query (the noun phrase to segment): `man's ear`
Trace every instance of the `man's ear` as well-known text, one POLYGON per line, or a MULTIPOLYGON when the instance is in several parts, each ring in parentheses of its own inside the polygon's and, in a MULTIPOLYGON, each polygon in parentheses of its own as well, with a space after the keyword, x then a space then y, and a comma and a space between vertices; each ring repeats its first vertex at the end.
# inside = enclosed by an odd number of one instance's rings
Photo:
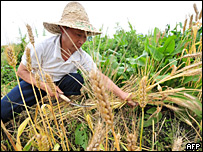
POLYGON ((59 26, 61 33, 64 33, 64 30, 67 28, 64 26, 60 26, 59 24, 59 26))

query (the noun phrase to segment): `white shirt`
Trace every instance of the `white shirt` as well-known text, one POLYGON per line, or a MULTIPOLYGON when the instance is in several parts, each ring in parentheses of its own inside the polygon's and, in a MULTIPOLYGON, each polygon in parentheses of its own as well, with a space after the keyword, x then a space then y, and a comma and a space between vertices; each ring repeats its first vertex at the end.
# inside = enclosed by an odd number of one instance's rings
MULTIPOLYGON (((41 41, 36 41, 35 44, 35 48, 38 58, 40 64, 42 69, 43 73, 45 72, 51 75, 53 81, 58 81, 65 75, 69 73, 77 73, 77 69, 80 67, 89 72, 93 69, 96 69, 96 65, 93 60, 91 56, 80 48, 71 55, 67 61, 64 61, 64 60, 61 55, 60 42, 60 35, 55 35, 57 36, 52 36, 41 41)), ((40 70, 36 58, 34 49, 31 43, 30 43, 26 46, 30 48, 30 52, 32 69, 33 74, 34 73, 40 70)), ((26 56, 26 52, 25 50, 21 61, 25 66, 27 65, 26 56)))

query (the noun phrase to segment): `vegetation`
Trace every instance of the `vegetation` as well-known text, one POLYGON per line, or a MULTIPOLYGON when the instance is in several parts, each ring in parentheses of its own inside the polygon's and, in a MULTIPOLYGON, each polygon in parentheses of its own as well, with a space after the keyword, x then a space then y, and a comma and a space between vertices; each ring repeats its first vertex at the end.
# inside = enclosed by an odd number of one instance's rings
MULTIPOLYGON (((180 23, 173 29, 168 25, 166 31, 161 31, 156 27, 153 32, 147 35, 137 34, 133 26, 129 23, 130 31, 126 31, 118 26, 113 38, 97 36, 89 38, 82 48, 92 56, 98 67, 102 72, 110 78, 123 90, 130 93, 133 97, 132 102, 138 103, 137 107, 130 107, 127 102, 120 99, 110 92, 104 89, 104 82, 97 73, 85 73, 82 69, 78 70, 84 75, 85 83, 81 91, 83 95, 77 96, 71 96, 70 98, 74 103, 93 105, 90 107, 79 107, 70 105, 65 101, 60 99, 52 103, 53 99, 48 95, 31 108, 24 104, 27 109, 6 124, 1 123, 1 150, 27 150, 31 151, 40 150, 55 150, 59 151, 72 150, 76 151, 83 150, 126 150, 169 151, 184 150, 187 143, 202 143, 202 38, 202 24, 200 23, 202 12, 199 13, 194 4, 195 14, 195 19, 191 16, 188 24, 186 19, 184 25, 180 23), (187 29, 185 25, 189 25, 187 29)), ((24 50, 30 51, 24 48, 28 42, 25 41, 26 35, 19 34, 23 43, 11 45, 14 47, 6 46, 1 47, 1 97, 5 96, 14 86, 18 84, 16 72, 24 50)), ((45 75, 46 82, 54 89, 54 85, 49 75, 45 75)), ((27 25, 30 41, 33 41, 32 29, 27 25)), ((203 150, 202 147, 197 150, 203 150)))

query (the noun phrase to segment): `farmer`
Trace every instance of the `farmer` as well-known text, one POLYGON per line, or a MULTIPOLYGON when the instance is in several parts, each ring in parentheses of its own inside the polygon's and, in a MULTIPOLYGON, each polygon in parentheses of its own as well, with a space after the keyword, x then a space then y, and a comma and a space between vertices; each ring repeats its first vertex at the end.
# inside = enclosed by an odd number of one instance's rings
MULTIPOLYGON (((91 57, 86 52, 81 49, 81 47, 85 42, 88 36, 102 34, 94 28, 90 23, 86 12, 82 5, 77 2, 70 2, 65 7, 60 21, 53 23, 44 22, 43 24, 46 30, 56 35, 54 35, 42 41, 35 42, 35 48, 42 71, 47 73, 51 75, 53 80, 56 84, 57 96, 58 97, 58 93, 63 94, 66 96, 75 95, 79 95, 81 94, 80 90, 84 81, 82 76, 76 72, 79 67, 89 72, 97 68, 91 57)), ((24 110, 23 101, 20 94, 19 87, 15 86, 1 101, 1 119, 6 122, 13 118, 13 112, 19 113, 24 110)), ((22 57, 22 60, 19 66, 17 73, 20 78, 20 83, 25 101, 27 106, 31 106, 37 103, 33 91, 31 83, 30 74, 26 67, 27 64, 25 52, 22 57)), ((134 106, 133 102, 130 102, 130 94, 123 91, 111 81, 108 77, 101 73, 100 73, 107 81, 106 86, 105 87, 110 90, 123 100, 127 100, 133 106, 134 106)), ((30 42, 27 46, 31 51, 30 55, 31 57, 31 62, 33 70, 32 72, 36 73, 39 68, 37 60, 33 46, 32 46, 30 42)), ((43 96, 47 95, 46 91, 45 86, 46 85, 50 96, 55 96, 50 87, 47 85, 43 82, 41 82, 40 88, 43 96)), ((33 74, 32 80, 35 86, 35 90, 39 101, 40 99, 40 93, 36 86, 36 81, 33 74)))

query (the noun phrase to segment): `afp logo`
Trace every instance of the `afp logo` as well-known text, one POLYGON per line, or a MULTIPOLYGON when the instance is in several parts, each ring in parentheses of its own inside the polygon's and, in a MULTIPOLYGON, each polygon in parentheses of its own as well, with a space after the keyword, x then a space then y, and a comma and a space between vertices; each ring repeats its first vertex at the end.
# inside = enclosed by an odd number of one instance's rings
POLYGON ((198 143, 187 143, 186 146, 186 150, 199 150, 197 149, 201 147, 202 146, 198 143))

